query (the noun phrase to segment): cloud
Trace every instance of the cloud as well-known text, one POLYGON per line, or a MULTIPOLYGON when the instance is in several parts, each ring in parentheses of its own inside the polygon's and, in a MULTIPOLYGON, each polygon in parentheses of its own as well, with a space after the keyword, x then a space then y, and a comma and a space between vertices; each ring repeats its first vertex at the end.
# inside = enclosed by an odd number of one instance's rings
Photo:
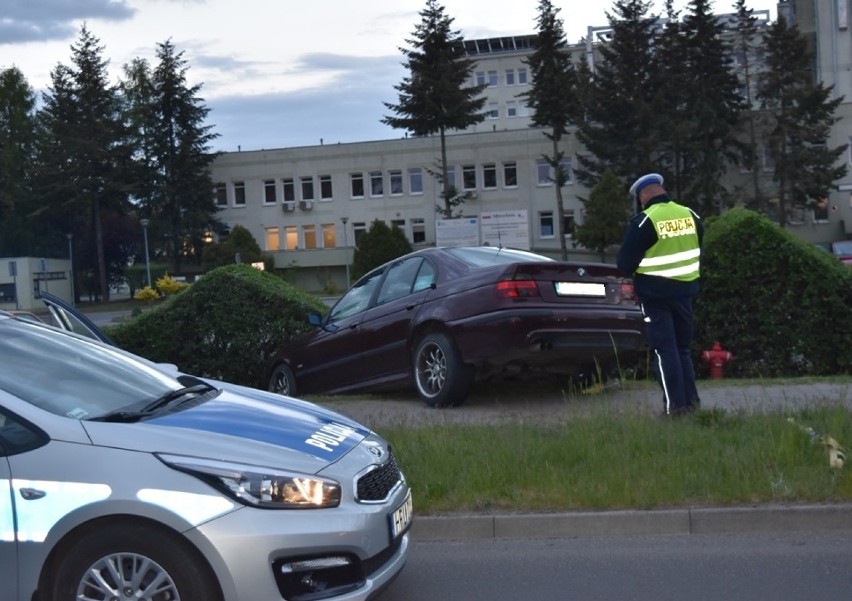
POLYGON ((403 133, 381 123, 381 119, 390 112, 382 102, 396 102, 395 86, 405 74, 398 57, 360 58, 321 53, 300 56, 299 68, 311 71, 321 70, 330 74, 327 82, 322 85, 296 91, 253 95, 218 95, 205 102, 210 110, 207 121, 220 136, 211 146, 216 150, 228 151, 268 149, 312 145, 357 142, 402 137, 403 133))
POLYGON ((136 11, 124 0, 8 0, 4 4, 3 17, 0 21, 0 45, 10 45, 25 42, 64 40, 74 36, 78 30, 77 20, 98 19, 109 21, 126 21, 132 19, 136 11))

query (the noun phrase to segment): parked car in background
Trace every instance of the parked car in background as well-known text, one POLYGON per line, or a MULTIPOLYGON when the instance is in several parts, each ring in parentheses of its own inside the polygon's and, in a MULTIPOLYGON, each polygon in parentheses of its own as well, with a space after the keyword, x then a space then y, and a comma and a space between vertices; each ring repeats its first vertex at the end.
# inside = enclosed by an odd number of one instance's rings
POLYGON ((308 317, 316 330, 282 349, 269 365, 269 390, 280 394, 341 393, 413 384, 426 403, 440 407, 458 405, 465 400, 476 380, 508 374, 543 373, 574 375, 604 374, 623 360, 624 365, 645 349, 644 322, 629 279, 619 276, 614 264, 562 262, 522 250, 483 246, 423 249, 389 262, 359 279, 324 316, 314 312, 308 317))
POLYGON ((155 364, 99 341, 0 311, 0 578, 4 599, 17 601, 83 599, 198 599, 216 601, 371 599, 402 570, 407 556, 412 515, 411 492, 386 441, 354 421, 304 401, 179 373, 173 366, 155 364))
POLYGON ((852 266, 852 240, 846 240, 844 241, 837 241, 831 243, 832 253, 843 263, 852 266))

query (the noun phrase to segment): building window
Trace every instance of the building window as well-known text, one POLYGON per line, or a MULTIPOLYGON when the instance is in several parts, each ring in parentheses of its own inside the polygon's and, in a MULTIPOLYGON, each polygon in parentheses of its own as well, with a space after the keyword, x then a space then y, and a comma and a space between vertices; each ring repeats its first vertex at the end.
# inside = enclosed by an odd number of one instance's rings
POLYGON ((296 226, 285 226, 285 236, 286 250, 294 250, 298 249, 298 231, 296 226))
POLYGON ((489 70, 487 74, 488 82, 488 87, 496 87, 498 84, 498 74, 496 70, 489 70))
POLYGON ((352 226, 353 228, 354 245, 357 246, 359 242, 360 238, 367 230, 366 223, 364 222, 353 222, 352 226))
POLYGON ((508 101, 506 104, 507 118, 513 118, 518 116, 518 109, 516 101, 508 101))
POLYGON ((449 186, 454 187, 456 186, 455 166, 447 166, 447 182, 449 186))
POLYGON ((497 102, 490 102, 485 113, 486 119, 495 119, 499 118, 499 106, 497 102))
POLYGON ((264 180, 264 204, 275 204, 276 200, 276 184, 274 180, 264 180))
POLYGON ((553 211, 541 211, 539 214, 539 236, 543 239, 549 239, 554 238, 555 234, 554 229, 554 220, 553 211))
POLYGON ((234 194, 234 206, 246 206, 245 184, 243 181, 233 182, 234 194))
POLYGON ((505 72, 505 80, 507 86, 511 86, 515 85, 515 74, 514 69, 507 69, 505 72))
POLYGON ((319 177, 320 185, 320 196, 321 200, 333 200, 333 194, 332 179, 331 175, 322 175, 319 177))
POLYGON ((426 241, 425 226, 425 222, 423 218, 414 218, 411 220, 412 226, 412 243, 423 243, 426 241))
POLYGON ((285 178, 282 180, 283 188, 283 201, 296 201, 295 184, 293 178, 285 178))
POLYGON ((392 219, 391 222, 391 228, 397 228, 405 234, 406 232, 406 219, 392 219))
POLYGON ((305 176, 300 178, 301 186, 302 200, 314 200, 314 182, 312 176, 305 176))
POLYGON ((215 193, 216 205, 222 207, 227 207, 227 188, 225 183, 215 183, 215 193))
MULTIPOLYGON (((557 180, 549 162, 544 160, 536 160, 537 186, 550 186, 557 180)), ((560 164, 565 179, 564 184, 568 184, 573 183, 572 163, 570 159, 563 159, 560 164)))
POLYGON ((563 229, 563 235, 567 238, 572 236, 574 231, 575 225, 575 218, 573 210, 567 210, 564 212, 563 229))
POLYGON ((364 178, 362 173, 350 173, 351 194, 351 198, 364 198, 364 178))
POLYGON ((409 195, 422 194, 423 192, 423 185, 422 170, 419 168, 409 169, 409 195))
POLYGON ((390 170, 389 173, 390 195, 394 196, 403 195, 403 176, 401 170, 390 170))
POLYGON ((560 165, 565 179, 564 181, 564 185, 571 184, 573 183, 573 171, 572 160, 569 158, 564 158, 560 161, 560 165))
POLYGON ((305 225, 302 227, 303 239, 303 248, 308 249, 317 249, 317 233, 315 225, 305 225))
POLYGON ((497 189, 497 166, 493 163, 483 164, 483 189, 497 189))
POLYGON ((270 227, 265 229, 266 245, 266 251, 277 251, 281 250, 280 245, 280 232, 278 227, 270 227))
POLYGON ((524 67, 518 68, 517 73, 518 76, 517 79, 518 84, 521 85, 527 84, 527 69, 524 67))
POLYGON ((475 82, 477 86, 485 85, 486 83, 485 72, 481 71, 477 71, 475 74, 475 82))
POLYGON ((321 224, 322 231, 323 247, 326 248, 336 248, 336 231, 335 226, 332 222, 331 224, 321 224))
POLYGON ((383 179, 383 175, 381 171, 374 171, 370 173, 370 193, 371 197, 378 197, 384 195, 383 179))
POLYGON ((463 190, 474 190, 477 188, 476 175, 476 165, 463 165, 462 168, 462 172, 463 190))
POLYGON ((503 163, 503 184, 504 188, 515 188, 518 186, 517 173, 517 166, 516 162, 512 161, 503 163))
POLYGON ((768 145, 763 145, 763 172, 774 172, 775 168, 775 164, 772 156, 769 149, 768 145))

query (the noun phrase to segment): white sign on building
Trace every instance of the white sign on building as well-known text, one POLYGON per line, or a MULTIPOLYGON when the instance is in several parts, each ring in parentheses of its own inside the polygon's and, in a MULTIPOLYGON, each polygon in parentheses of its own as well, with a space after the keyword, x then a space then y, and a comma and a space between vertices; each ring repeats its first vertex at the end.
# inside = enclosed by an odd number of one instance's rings
POLYGON ((476 246, 480 245, 479 232, 479 220, 475 217, 466 217, 454 219, 436 219, 436 246, 441 247, 476 246))
POLYGON ((516 248, 530 250, 530 240, 528 214, 527 210, 512 210, 509 211, 484 212, 480 214, 482 245, 516 248))

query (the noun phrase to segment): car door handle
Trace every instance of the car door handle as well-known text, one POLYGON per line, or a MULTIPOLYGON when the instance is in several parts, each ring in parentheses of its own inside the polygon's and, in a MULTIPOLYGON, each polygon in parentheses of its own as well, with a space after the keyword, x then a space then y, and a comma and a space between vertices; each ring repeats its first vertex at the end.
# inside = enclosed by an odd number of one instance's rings
POLYGON ((413 304, 409 304, 405 307, 407 311, 409 311, 419 306, 419 303, 411 303, 413 304))
POLYGON ((35 500, 40 499, 46 496, 46 491, 30 488, 20 488, 19 491, 24 500, 35 500))

